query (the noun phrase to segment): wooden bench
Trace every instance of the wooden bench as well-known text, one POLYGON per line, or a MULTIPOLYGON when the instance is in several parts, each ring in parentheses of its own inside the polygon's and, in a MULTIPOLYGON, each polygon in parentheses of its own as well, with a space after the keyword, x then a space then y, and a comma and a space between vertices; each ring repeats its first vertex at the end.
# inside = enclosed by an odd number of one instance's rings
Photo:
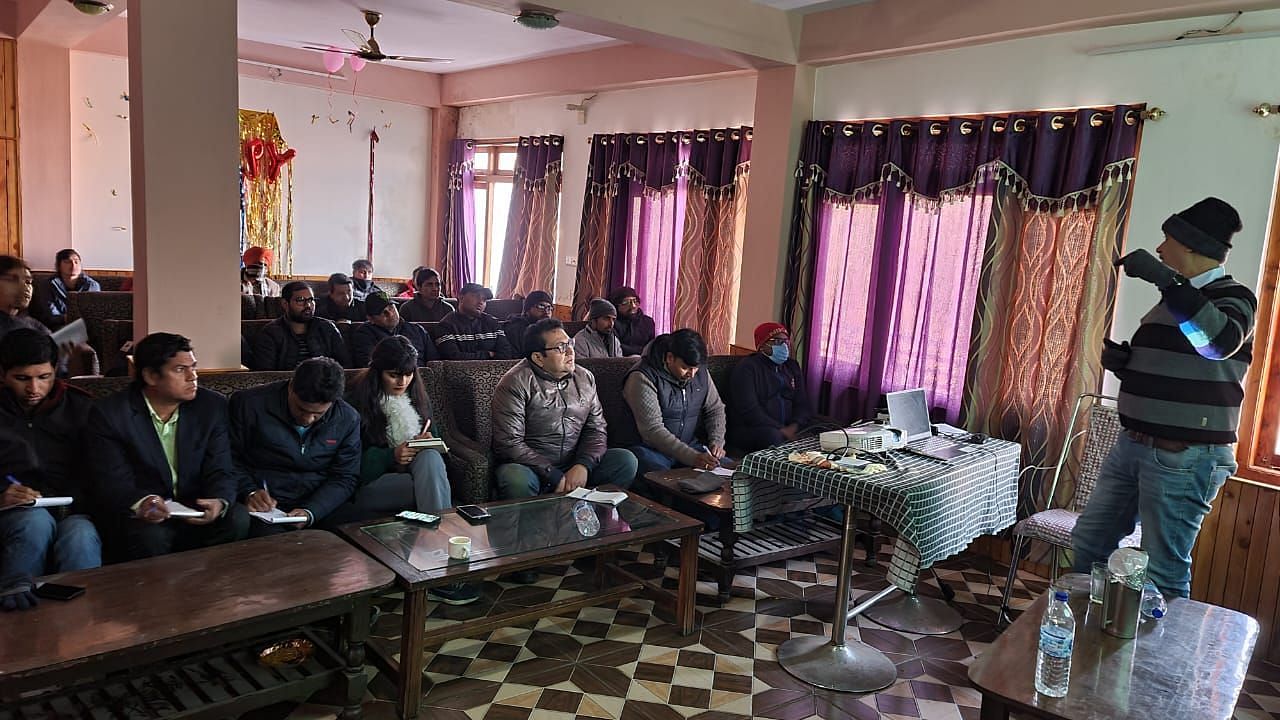
POLYGON ((45 600, 35 609, 10 616, 0 626, 0 720, 39 718, 222 718, 287 700, 301 701, 326 685, 339 691, 343 719, 358 718, 367 678, 363 669, 372 595, 392 584, 394 573, 328 532, 306 530, 45 578, 49 581, 86 587, 84 595, 68 602, 45 600), (303 637, 316 647, 309 659, 294 668, 268 668, 258 663, 258 652, 274 642, 303 637), (337 633, 316 629, 317 624, 341 619, 337 633))

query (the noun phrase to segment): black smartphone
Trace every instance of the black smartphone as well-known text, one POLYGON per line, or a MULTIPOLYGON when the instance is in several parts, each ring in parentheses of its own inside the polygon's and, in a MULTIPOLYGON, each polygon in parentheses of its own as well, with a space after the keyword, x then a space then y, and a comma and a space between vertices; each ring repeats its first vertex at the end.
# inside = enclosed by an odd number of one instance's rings
POLYGON ((487 521, 491 518, 491 514, 483 508, 477 505, 463 505, 456 508, 458 514, 472 524, 481 524, 487 521))
POLYGON ((84 587, 75 586, 50 583, 41 583, 35 587, 33 591, 36 596, 40 598, 63 601, 68 601, 82 595, 85 591, 84 587))

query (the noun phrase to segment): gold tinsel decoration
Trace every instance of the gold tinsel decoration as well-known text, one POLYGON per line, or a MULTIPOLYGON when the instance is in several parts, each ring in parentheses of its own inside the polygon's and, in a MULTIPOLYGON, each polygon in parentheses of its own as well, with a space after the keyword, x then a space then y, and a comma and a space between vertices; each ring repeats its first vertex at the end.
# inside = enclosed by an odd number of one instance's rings
POLYGON ((274 275, 292 275, 293 219, 293 183, 292 160, 297 153, 283 140, 275 114, 268 112, 239 109, 240 159, 243 215, 240 241, 242 248, 258 246, 270 249, 277 260, 269 271, 274 275))

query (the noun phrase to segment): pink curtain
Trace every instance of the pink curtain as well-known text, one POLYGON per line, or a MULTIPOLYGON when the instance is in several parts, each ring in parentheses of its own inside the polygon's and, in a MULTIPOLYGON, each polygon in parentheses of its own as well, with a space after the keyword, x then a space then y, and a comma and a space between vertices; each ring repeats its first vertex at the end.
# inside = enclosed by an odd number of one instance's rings
POLYGON ((554 294, 554 271, 557 246, 563 146, 563 136, 519 137, 515 174, 502 261, 496 297, 507 298, 526 295, 533 290, 543 290, 554 294))

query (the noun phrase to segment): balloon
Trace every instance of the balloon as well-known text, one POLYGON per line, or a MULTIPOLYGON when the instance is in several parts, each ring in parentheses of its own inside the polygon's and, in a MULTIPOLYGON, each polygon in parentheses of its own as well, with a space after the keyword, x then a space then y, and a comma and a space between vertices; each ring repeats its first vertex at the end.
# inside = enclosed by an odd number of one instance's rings
POLYGON ((330 73, 336 73, 342 68, 344 60, 344 56, 340 53, 330 50, 323 53, 323 64, 326 71, 330 73))
POLYGON ((353 71, 359 73, 366 65, 366 59, 356 56, 351 56, 348 60, 350 66, 353 71))

